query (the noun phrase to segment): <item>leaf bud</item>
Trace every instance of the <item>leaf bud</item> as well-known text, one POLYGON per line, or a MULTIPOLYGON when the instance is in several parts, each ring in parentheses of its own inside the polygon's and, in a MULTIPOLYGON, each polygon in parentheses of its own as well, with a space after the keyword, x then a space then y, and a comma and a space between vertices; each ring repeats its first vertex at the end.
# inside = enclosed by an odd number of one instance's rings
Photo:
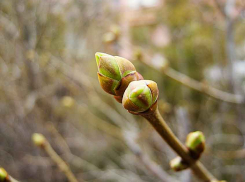
POLYGON ((157 101, 159 93, 157 85, 154 81, 148 80, 141 80, 139 81, 134 81, 130 83, 123 96, 122 105, 123 103, 124 108, 128 110, 129 111, 139 113, 147 111, 153 104, 157 101))
POLYGON ((130 82, 138 80, 139 78, 138 74, 134 66, 131 62, 124 58, 116 56, 112 56, 104 53, 97 52, 95 55, 97 65, 98 69, 98 78, 100 83, 103 90, 110 94, 117 96, 123 96, 125 90, 129 84, 130 82))

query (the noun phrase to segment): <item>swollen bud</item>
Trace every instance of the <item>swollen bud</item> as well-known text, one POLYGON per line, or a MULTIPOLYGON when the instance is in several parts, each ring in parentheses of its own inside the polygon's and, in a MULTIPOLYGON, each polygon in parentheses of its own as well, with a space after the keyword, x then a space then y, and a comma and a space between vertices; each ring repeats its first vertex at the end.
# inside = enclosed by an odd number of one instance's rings
POLYGON ((170 161, 170 165, 171 169, 177 172, 177 171, 181 171, 187 169, 189 166, 183 161, 181 157, 177 157, 175 158, 170 161))
POLYGON ((122 105, 123 103, 124 108, 128 110, 129 111, 138 113, 146 111, 157 101, 159 93, 157 85, 154 81, 148 80, 142 80, 138 81, 134 81, 130 83, 123 96, 122 105))
POLYGON ((46 139, 43 135, 38 133, 34 133, 32 136, 32 140, 35 145, 39 147, 43 147, 45 145, 46 139))
POLYGON ((116 56, 112 56, 104 53, 99 53, 98 51, 95 55, 96 60, 98 69, 98 78, 101 85, 104 90, 105 91, 110 94, 117 96, 123 96, 123 94, 125 90, 129 84, 131 82, 139 79, 139 76, 134 66, 131 62, 124 58, 116 56))
POLYGON ((8 174, 4 168, 0 168, 0 182, 5 182, 9 180, 8 174))
POLYGON ((197 158, 199 158, 203 151, 204 151, 205 147, 205 138, 202 132, 198 131, 194 132, 192 132, 187 135, 186 144, 187 147, 190 153, 194 159, 197 158))

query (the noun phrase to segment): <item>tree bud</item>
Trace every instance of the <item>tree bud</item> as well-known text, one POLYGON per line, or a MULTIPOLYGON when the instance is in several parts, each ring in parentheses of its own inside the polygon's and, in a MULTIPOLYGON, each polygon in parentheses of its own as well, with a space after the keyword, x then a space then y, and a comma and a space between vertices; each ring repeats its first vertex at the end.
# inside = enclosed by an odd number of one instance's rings
POLYGON ((159 93, 157 85, 154 81, 148 80, 141 80, 139 81, 134 81, 130 83, 123 96, 122 105, 123 103, 124 108, 128 110, 128 111, 137 112, 143 112, 147 110, 157 101, 159 93))
POLYGON ((170 165, 171 169, 177 172, 177 171, 181 171, 188 168, 188 165, 183 161, 181 157, 177 157, 175 158, 170 161, 170 165))
POLYGON ((44 146, 46 139, 43 135, 38 133, 34 133, 32 136, 32 140, 35 145, 39 147, 40 147, 44 146))
POLYGON ((187 135, 186 144, 186 145, 189 150, 191 155, 194 155, 191 157, 198 158, 199 158, 203 151, 204 151, 205 147, 205 138, 202 132, 198 131, 194 132, 192 132, 187 135))
POLYGON ((130 82, 138 80, 139 78, 134 66, 131 62, 124 58, 116 56, 112 56, 104 53, 100 53, 98 51, 95 55, 98 69, 98 78, 101 85, 104 90, 105 91, 110 94, 117 96, 123 96, 123 94, 130 82))

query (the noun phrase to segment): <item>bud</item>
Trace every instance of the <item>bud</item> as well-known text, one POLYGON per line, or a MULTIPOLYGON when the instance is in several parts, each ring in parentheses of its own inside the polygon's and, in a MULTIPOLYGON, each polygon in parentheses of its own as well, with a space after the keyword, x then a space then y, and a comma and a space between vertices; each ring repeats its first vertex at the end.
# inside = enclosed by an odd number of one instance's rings
POLYGON ((8 177, 9 179, 8 174, 4 168, 0 168, 0 182, 3 182, 8 181, 8 177))
POLYGON ((104 43, 111 43, 115 41, 116 39, 116 38, 115 34, 111 32, 108 32, 104 34, 102 38, 104 43))
POLYGON ((73 107, 75 103, 75 101, 72 97, 68 96, 64 96, 61 101, 61 103, 64 107, 69 108, 73 107))
POLYGON ((119 26, 115 24, 110 26, 110 31, 117 37, 120 35, 121 31, 119 26))
POLYGON ((43 135, 38 133, 34 133, 32 136, 32 140, 35 145, 39 147, 43 147, 45 143, 46 139, 43 135))
POLYGON ((129 83, 133 81, 138 80, 138 75, 133 64, 131 62, 124 58, 116 56, 112 56, 104 53, 99 53, 98 51, 95 55, 98 69, 98 78, 101 85, 104 90, 105 91, 110 94, 117 96, 123 96, 123 94, 129 83))
POLYGON ((191 157, 198 158, 199 158, 202 152, 204 151, 205 147, 205 138, 202 132, 198 131, 194 132, 192 132, 187 135, 186 144, 187 148, 188 148, 191 155, 194 155, 191 157))
POLYGON ((123 96, 122 105, 123 103, 124 108, 128 110, 128 111, 137 112, 137 113, 146 111, 147 110, 157 101, 159 92, 157 86, 157 85, 154 81, 148 80, 141 80, 139 81, 134 81, 130 83, 123 96))
POLYGON ((188 168, 189 166, 183 161, 181 157, 177 157, 175 158, 170 161, 170 165, 171 169, 177 172, 178 171, 180 171, 188 168))

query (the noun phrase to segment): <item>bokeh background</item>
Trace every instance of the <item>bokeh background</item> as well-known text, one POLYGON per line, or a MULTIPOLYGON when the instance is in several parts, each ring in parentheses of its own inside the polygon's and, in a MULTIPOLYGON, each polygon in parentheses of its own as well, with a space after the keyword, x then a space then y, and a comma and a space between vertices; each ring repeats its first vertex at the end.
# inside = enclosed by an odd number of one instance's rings
POLYGON ((43 150, 32 144, 31 135, 37 132, 44 135, 58 154, 68 165, 79 181, 108 182, 146 182, 171 181, 190 182, 198 181, 189 170, 175 174, 169 167, 169 163, 176 155, 143 118, 129 114, 109 95, 102 91, 97 78, 97 68, 94 56, 95 52, 103 52, 124 57, 132 61, 138 71, 146 78, 157 82, 160 90, 159 108, 163 116, 180 140, 184 142, 187 134, 192 131, 201 130, 205 135, 207 148, 201 160, 208 169, 219 179, 235 182, 245 182, 245 119, 244 99, 245 88, 245 2, 240 0, 100 0, 0 0, 0 166, 4 167, 12 176, 21 181, 32 182, 64 182, 68 181, 64 174, 43 150), (218 92, 219 100, 209 96, 206 88, 215 88, 232 94, 235 103, 225 101, 226 97, 218 92), (190 80, 196 80, 193 87, 199 86, 199 92, 188 85, 190 80), (173 78, 183 78, 183 83, 173 78), (164 65, 172 74, 163 69, 164 65))

